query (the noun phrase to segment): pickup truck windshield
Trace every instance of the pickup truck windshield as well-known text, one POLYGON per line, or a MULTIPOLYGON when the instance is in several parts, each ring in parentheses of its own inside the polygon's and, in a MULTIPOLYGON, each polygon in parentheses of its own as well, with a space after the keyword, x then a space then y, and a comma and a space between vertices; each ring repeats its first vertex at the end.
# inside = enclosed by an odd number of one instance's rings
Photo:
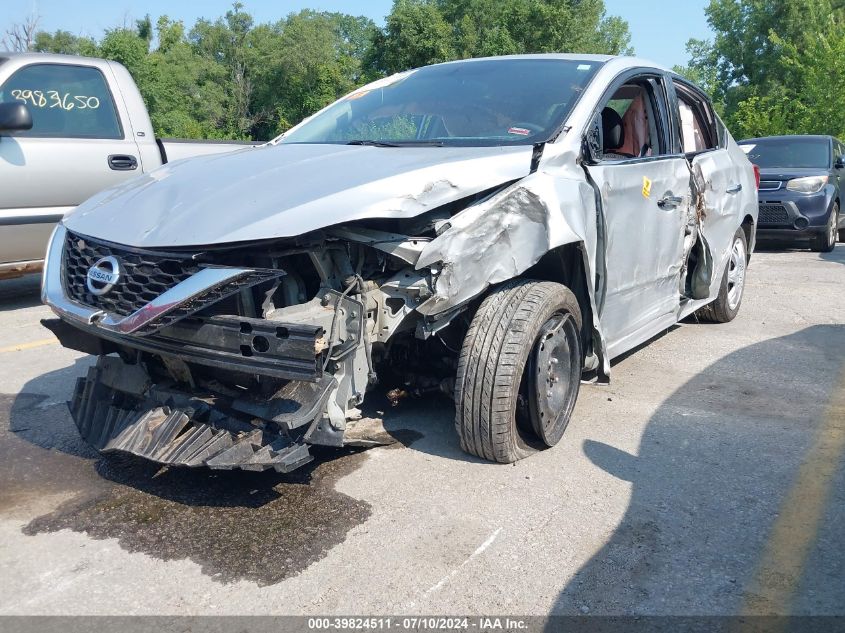
POLYGON ((830 167, 830 144, 826 139, 814 138, 771 138, 769 139, 753 140, 739 143, 740 148, 745 151, 750 161, 761 168, 813 168, 826 169, 830 167))
POLYGON ((367 86, 341 99, 306 123, 282 137, 280 143, 313 143, 401 145, 441 145, 460 146, 529 144, 547 140, 563 122, 601 64, 594 61, 547 59, 499 59, 457 62, 427 67, 367 86))

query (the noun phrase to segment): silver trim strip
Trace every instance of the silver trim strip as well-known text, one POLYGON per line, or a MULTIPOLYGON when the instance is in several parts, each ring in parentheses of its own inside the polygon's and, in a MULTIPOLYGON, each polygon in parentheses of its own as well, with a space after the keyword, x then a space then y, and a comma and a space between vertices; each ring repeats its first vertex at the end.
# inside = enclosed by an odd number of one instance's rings
POLYGON ((782 181, 761 180, 760 185, 759 191, 776 191, 780 189, 783 185, 782 181), (778 185, 775 187, 763 187, 763 183, 774 183, 778 185))
POLYGON ((54 231, 48 248, 42 285, 42 301, 50 307, 58 316, 87 325, 95 325, 107 330, 123 334, 130 334, 142 328, 187 301, 202 294, 211 288, 257 271, 253 269, 241 268, 221 268, 211 267, 205 268, 168 290, 129 316, 121 317, 79 304, 66 297, 62 281, 62 253, 66 239, 67 230, 61 222, 54 231))

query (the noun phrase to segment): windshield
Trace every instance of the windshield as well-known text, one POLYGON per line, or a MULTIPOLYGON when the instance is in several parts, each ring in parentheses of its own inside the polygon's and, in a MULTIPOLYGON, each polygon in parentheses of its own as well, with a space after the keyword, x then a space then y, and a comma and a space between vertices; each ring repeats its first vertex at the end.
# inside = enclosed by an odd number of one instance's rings
POLYGON ((768 139, 740 142, 739 147, 745 151, 750 161, 761 168, 815 168, 826 169, 830 167, 830 144, 826 139, 812 138, 782 138, 780 139, 768 139))
POLYGON ((370 142, 391 145, 496 145, 529 144, 547 140, 568 116, 574 104, 601 64, 593 62, 552 59, 498 59, 458 62, 427 67, 371 84, 341 99, 306 123, 283 136, 281 143, 329 143, 370 142))

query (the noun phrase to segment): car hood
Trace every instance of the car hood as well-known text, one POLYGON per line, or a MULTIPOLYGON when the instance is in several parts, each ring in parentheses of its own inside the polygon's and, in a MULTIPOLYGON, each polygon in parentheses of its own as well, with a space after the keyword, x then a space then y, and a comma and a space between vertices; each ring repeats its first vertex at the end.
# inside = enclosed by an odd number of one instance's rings
POLYGON ((532 147, 412 147, 390 148, 321 144, 281 144, 249 148, 225 154, 201 156, 172 163, 91 197, 64 220, 66 227, 76 233, 134 247, 169 247, 200 246, 294 236, 328 226, 364 218, 410 218, 444 204, 526 176, 530 170, 532 147))
POLYGON ((760 170, 761 178, 761 182, 766 180, 773 181, 777 180, 784 181, 796 178, 815 176, 824 176, 829 175, 829 170, 822 168, 792 168, 784 167, 782 168, 765 168, 760 170))

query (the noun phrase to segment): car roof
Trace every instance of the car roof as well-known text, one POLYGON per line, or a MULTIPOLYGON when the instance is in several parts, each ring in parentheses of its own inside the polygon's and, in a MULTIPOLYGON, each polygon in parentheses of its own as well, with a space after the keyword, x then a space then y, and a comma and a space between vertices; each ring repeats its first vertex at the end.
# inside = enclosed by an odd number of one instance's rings
POLYGON ((432 65, 443 65, 461 63, 468 63, 484 61, 509 60, 552 60, 592 62, 607 65, 611 64, 619 70, 623 70, 628 67, 632 68, 645 67, 657 69, 666 72, 672 71, 650 60, 632 56, 566 53, 538 53, 536 54, 520 54, 484 57, 453 60, 432 65))
POLYGON ((67 63, 73 60, 81 60, 103 62, 100 58, 87 57, 75 55, 56 54, 50 53, 26 52, 20 52, 0 51, 0 58, 11 60, 25 60, 30 59, 45 62, 50 62, 67 63))

